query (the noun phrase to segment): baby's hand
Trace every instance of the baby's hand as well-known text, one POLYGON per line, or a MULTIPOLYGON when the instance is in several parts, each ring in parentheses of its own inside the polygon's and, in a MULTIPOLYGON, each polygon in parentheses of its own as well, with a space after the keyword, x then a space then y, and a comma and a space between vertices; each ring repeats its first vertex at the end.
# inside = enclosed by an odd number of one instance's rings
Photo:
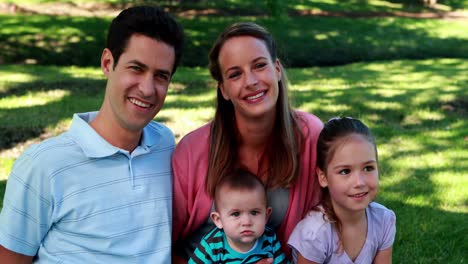
POLYGON ((269 264, 273 263, 273 258, 266 258, 268 259, 263 259, 257 262, 257 264, 269 264))

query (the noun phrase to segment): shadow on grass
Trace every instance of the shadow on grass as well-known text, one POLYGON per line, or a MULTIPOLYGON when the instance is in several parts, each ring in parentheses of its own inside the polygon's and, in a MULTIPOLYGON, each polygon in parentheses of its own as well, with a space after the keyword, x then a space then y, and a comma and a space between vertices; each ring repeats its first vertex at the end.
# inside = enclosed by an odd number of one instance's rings
MULTIPOLYGON (((178 18, 187 33, 186 47, 181 65, 205 67, 208 63, 208 52, 217 35, 229 24, 241 21, 255 21, 271 30, 277 40, 281 57, 285 59, 286 65, 296 67, 339 65, 361 61, 410 58, 417 59, 440 57, 451 57, 466 58, 468 53, 465 34, 458 36, 454 34, 442 36, 434 32, 442 28, 451 29, 443 21, 397 18, 373 18, 359 19, 345 18, 297 17, 281 20, 253 16, 249 17, 228 16, 212 17, 201 16, 196 19, 178 18)), ((4 30, 0 35, 0 45, 3 49, 0 58, 3 63, 22 63, 29 61, 45 65, 98 65, 101 52, 105 45, 106 31, 111 18, 83 17, 60 17, 40 15, 28 16, 0 16, 4 30)), ((465 30, 460 25, 452 24, 460 29, 461 33, 465 30)))
POLYGON ((5 193, 6 185, 7 181, 5 180, 0 180, 0 198, 1 196, 0 203, 0 208, 3 208, 3 198, 5 193))
MULTIPOLYGON (((463 146, 468 146, 468 123, 460 121, 468 118, 468 104, 462 103, 468 101, 468 92, 465 88, 468 83, 466 76, 467 64, 459 65, 460 61, 447 60, 429 61, 414 63, 409 61, 372 64, 359 64, 348 65, 337 71, 337 68, 307 69, 294 71, 290 78, 297 86, 305 86, 312 83, 317 86, 294 92, 293 97, 297 106, 320 117, 325 121, 334 116, 345 115, 363 119, 371 128, 379 144, 385 144, 389 150, 388 159, 379 160, 382 171, 391 171, 399 166, 390 158, 394 157, 402 160, 415 158, 432 153, 449 153, 456 149, 462 152, 463 146), (401 145, 404 138, 410 138, 414 148, 401 145), (316 79, 323 80, 323 88, 319 82, 310 81, 316 79), (402 78, 406 80, 399 82, 397 78, 402 78), (414 78, 414 83, 406 79, 414 78), (436 130, 438 134, 430 134, 436 130)), ((449 164, 428 164, 424 167, 417 167, 405 172, 405 183, 387 188, 402 197, 431 197, 430 204, 443 207, 445 202, 430 194, 437 193, 438 189, 431 176, 441 173, 468 171, 467 158, 454 156, 449 164)))
MULTIPOLYGON (((468 214, 464 213, 468 201, 462 197, 458 203, 448 202, 450 209, 443 210, 447 204, 438 193, 448 188, 434 179, 436 174, 459 175, 468 169, 468 163, 464 155, 456 156, 456 151, 466 151, 468 131, 466 104, 468 97, 466 72, 468 66, 465 60, 430 60, 418 62, 404 61, 354 64, 343 67, 296 69, 289 71, 292 83, 304 88, 293 90, 294 106, 313 113, 324 120, 337 115, 348 115, 363 118, 373 131, 380 145, 384 144, 389 148, 387 156, 379 161, 382 178, 391 171, 399 181, 382 187, 377 200, 397 213, 397 235, 393 253, 395 263, 463 263, 468 248, 466 241, 468 214), (450 155, 450 162, 438 164, 420 162, 415 166, 411 165, 399 166, 399 160, 412 160, 431 153, 450 155), (401 147, 405 138, 410 138, 414 148, 401 147), (414 205, 419 198, 425 200, 418 206, 414 205), (394 168, 405 168, 396 174, 394 168), (431 112, 427 116, 418 112, 431 112), (441 132, 433 135, 431 131, 441 132)), ((11 138, 17 130, 24 134, 18 141, 25 141, 49 127, 56 126, 63 118, 70 118, 73 113, 98 109, 101 103, 105 81, 88 79, 84 77, 78 78, 54 68, 47 68, 49 76, 42 82, 8 84, 1 91, 3 97, 24 96, 31 92, 62 90, 68 92, 59 100, 38 105, 0 109, 0 131, 9 131, 11 138)), ((169 95, 176 95, 177 100, 165 103, 164 109, 171 110, 214 107, 212 100, 208 98, 213 92, 213 83, 205 72, 181 69, 174 81, 174 88, 169 91, 169 95)), ((9 141, 0 135, 0 146, 13 146, 9 141)), ((170 116, 161 122, 175 122, 178 116, 170 116)), ((2 198, 6 181, 0 181, 0 194, 2 198)), ((39 78, 43 72, 29 71, 39 78)))
MULTIPOLYGON (((428 206, 414 206, 400 201, 402 200, 393 200, 382 198, 378 201, 394 211, 397 217, 397 232, 393 250, 393 263, 416 263, 420 264, 427 263, 464 263, 468 246, 465 235, 468 231, 468 214, 459 212, 451 212, 428 206), (406 216, 405 218, 398 216, 406 216)), ((404 183, 398 184, 403 185, 404 183)))
MULTIPOLYGON (((55 127, 63 120, 71 118, 73 114, 90 111, 96 111, 100 108, 104 95, 106 80, 83 77, 77 77, 63 70, 59 67, 40 67, 36 66, 30 67, 21 67, 1 68, 2 72, 14 74, 19 70, 34 81, 21 83, 10 82, 0 83, 0 98, 36 97, 35 93, 47 93, 59 90, 64 92, 62 96, 49 102, 36 104, 26 103, 18 107, 0 107, 0 151, 11 148, 20 143, 39 137, 43 139, 52 135, 44 134, 48 128, 55 127)), ((213 100, 204 98, 213 91, 212 82, 205 79, 207 74, 195 71, 189 73, 185 71, 186 75, 174 80, 169 89, 168 95, 178 95, 180 99, 172 102, 165 101, 164 109, 186 109, 207 108, 215 106, 213 100), (203 99, 193 100, 193 95, 203 99), (171 88, 173 86, 182 88, 171 88)), ((170 119, 157 116, 155 119, 160 122, 166 122, 170 119)), ((179 72, 175 74, 184 74, 184 72, 179 72)), ((26 101, 28 99, 20 99, 26 101)))

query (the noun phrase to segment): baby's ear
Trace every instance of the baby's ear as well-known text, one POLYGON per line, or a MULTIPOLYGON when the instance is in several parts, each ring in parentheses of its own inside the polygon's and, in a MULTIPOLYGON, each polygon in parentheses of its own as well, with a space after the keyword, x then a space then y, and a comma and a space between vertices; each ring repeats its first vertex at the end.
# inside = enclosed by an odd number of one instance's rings
POLYGON ((266 210, 266 220, 268 221, 269 218, 272 212, 272 207, 267 207, 266 210))
POLYGON ((215 225, 220 229, 222 229, 223 228, 221 218, 220 220, 220 216, 218 212, 211 212, 210 216, 215 225))
POLYGON ((324 188, 328 186, 328 183, 327 178, 325 174, 321 169, 317 167, 316 170, 316 172, 320 186, 324 188))

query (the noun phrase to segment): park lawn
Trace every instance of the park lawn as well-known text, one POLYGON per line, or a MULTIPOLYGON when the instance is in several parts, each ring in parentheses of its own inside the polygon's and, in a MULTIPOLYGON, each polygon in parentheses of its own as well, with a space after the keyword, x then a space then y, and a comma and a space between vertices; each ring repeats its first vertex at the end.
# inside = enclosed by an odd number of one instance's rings
MULTIPOLYGON (((366 18, 303 16, 292 16, 280 19, 263 16, 233 14, 224 16, 212 15, 200 15, 195 18, 179 14, 178 19, 185 29, 187 38, 185 52, 181 62, 185 66, 192 67, 197 66, 204 67, 208 64, 207 57, 211 46, 218 34, 229 24, 240 21, 254 21, 270 30, 278 41, 278 49, 281 58, 287 58, 286 64, 293 67, 300 67, 342 65, 354 62, 396 59, 459 58, 468 58, 468 20, 424 19, 397 17, 378 17, 366 18)), ((99 65, 100 53, 105 45, 106 33, 111 17, 58 16, 29 14, 0 15, 1 26, 0 31, 0 45, 2 49, 0 60, 5 64, 22 63, 44 65, 66 65, 95 66, 99 65)))
MULTIPOLYGON (((420 1, 410 0, 390 1, 392 0, 369 0, 365 1, 359 0, 349 0, 345 1, 335 0, 290 0, 286 1, 277 1, 280 9, 284 12, 290 12, 296 10, 303 10, 337 12, 391 12, 401 11, 410 12, 439 12, 461 10, 468 8, 468 3, 463 0, 439 0, 437 5, 429 6, 422 5, 420 1)), ((269 7, 267 2, 275 2, 264 0, 260 1, 256 0, 234 0, 212 1, 185 1, 164 0, 156 2, 159 5, 168 8, 197 9, 201 10, 212 9, 226 11, 234 11, 237 13, 264 13, 269 7)), ((131 0, 74 0, 73 5, 89 5, 94 3, 105 4, 115 6, 123 6, 136 3, 131 0)), ((59 3, 69 4, 71 0, 0 0, 0 3, 12 3, 24 5, 59 3)), ((147 0, 139 0, 138 4, 155 4, 155 1, 147 0)))
MULTIPOLYGON (((427 60, 400 60, 359 63, 336 67, 293 68, 288 70, 291 83, 292 104, 295 108, 315 114, 325 121, 331 117, 341 115, 361 118, 373 130, 378 142, 381 186, 377 200, 395 211, 397 218, 397 235, 394 247, 394 263, 466 263, 468 250, 466 240, 468 217, 467 199, 468 141, 468 59, 431 59, 427 60)), ((93 68, 21 65, 0 65, 0 170, 0 194, 2 198, 7 177, 14 160, 25 147, 32 143, 64 131, 69 124, 73 113, 99 109, 103 94, 105 82, 99 69, 93 68)), ((214 114, 215 85, 205 68, 192 68, 182 67, 176 73, 163 109, 156 118, 172 128, 178 140, 189 131, 209 121, 214 114)))

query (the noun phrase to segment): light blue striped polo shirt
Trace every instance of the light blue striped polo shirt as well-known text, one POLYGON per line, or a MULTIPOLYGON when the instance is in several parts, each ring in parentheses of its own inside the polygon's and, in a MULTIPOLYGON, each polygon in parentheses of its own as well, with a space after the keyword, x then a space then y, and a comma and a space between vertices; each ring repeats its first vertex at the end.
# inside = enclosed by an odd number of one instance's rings
POLYGON ((0 219, 0 244, 13 251, 27 255, 36 255, 34 263, 170 263, 172 207, 172 187, 171 158, 175 145, 174 136, 168 128, 154 121, 145 127, 140 145, 130 154, 124 150, 114 147, 97 134, 88 124, 96 116, 97 112, 75 114, 69 131, 31 147, 18 158, 9 177, 0 219))

